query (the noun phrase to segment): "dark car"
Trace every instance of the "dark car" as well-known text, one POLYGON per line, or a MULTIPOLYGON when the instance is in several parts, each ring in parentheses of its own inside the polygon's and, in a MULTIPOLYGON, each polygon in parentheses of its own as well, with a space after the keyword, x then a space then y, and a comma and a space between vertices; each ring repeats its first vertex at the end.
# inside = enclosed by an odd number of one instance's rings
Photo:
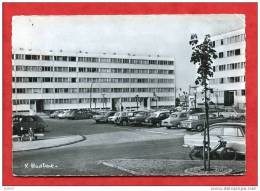
POLYGON ((145 122, 143 123, 142 124, 150 126, 154 126, 159 127, 161 126, 161 121, 169 117, 170 116, 170 112, 168 111, 158 111, 151 113, 151 115, 145 119, 145 122))
POLYGON ((111 111, 107 112, 103 112, 98 114, 99 115, 94 115, 93 118, 96 122, 97 123, 106 122, 104 123, 108 122, 108 119, 111 115, 112 116, 117 112, 115 111, 111 111))
POLYGON ((36 115, 17 115, 13 117, 13 134, 16 135, 20 135, 22 128, 24 133, 27 133, 30 128, 32 128, 32 129, 35 133, 44 132, 47 125, 43 120, 42 118, 36 115))
POLYGON ((145 119, 152 113, 148 111, 141 111, 137 113, 133 116, 129 117, 129 124, 132 125, 141 125, 144 121, 145 123, 145 119))
POLYGON ((71 110, 69 114, 67 116, 68 119, 73 119, 77 120, 78 119, 89 119, 93 117, 93 116, 89 111, 85 110, 71 110))

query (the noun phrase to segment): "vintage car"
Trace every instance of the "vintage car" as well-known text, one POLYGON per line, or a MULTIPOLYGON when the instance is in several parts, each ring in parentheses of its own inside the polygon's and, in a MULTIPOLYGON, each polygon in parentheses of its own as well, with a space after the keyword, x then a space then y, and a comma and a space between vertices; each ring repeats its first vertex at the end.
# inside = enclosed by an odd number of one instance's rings
MULTIPOLYGON (((206 118, 206 114, 204 113, 198 113, 189 116, 188 120, 183 120, 185 121, 180 122, 180 126, 181 128, 185 128, 187 130, 191 130, 202 131, 204 129, 204 125, 206 118)), ((209 124, 224 122, 228 120, 222 117, 217 117, 217 115, 212 113, 213 114, 209 114, 209 124)))
POLYGON ((21 129, 22 128, 25 132, 29 132, 28 131, 31 127, 32 129, 35 133, 41 132, 44 132, 47 126, 47 125, 43 120, 42 118, 36 115, 17 115, 13 116, 13 134, 16 135, 20 133, 21 129))
POLYGON ((57 111, 52 112, 49 116, 49 118, 58 118, 58 114, 62 112, 62 111, 57 110, 57 111))
POLYGON ((60 119, 64 119, 68 117, 70 113, 70 110, 66 110, 61 112, 56 116, 60 119))
MULTIPOLYGON (((217 145, 220 138, 219 137, 223 138, 223 140, 227 142, 227 143, 226 147, 234 149, 237 153, 244 155, 245 155, 246 150, 245 139, 246 139, 245 132, 245 123, 225 122, 223 123, 219 123, 211 125, 210 126, 209 132, 210 138, 210 147, 213 148, 217 145)), ((192 148, 196 146, 203 146, 203 142, 204 132, 200 132, 202 133, 197 133, 192 135, 186 134, 184 137, 184 147, 188 147, 192 148)))
POLYGON ((180 122, 188 119, 188 113, 186 112, 177 112, 173 113, 167 118, 163 120, 162 119, 161 126, 165 127, 169 129, 173 127, 180 127, 180 122))
POLYGON ((219 113, 219 115, 225 118, 237 119, 244 120, 245 120, 246 115, 245 112, 246 111, 236 109, 234 108, 225 108, 224 110, 219 113))
POLYGON ((88 110, 84 110, 78 109, 80 110, 71 110, 67 116, 68 119, 75 119, 73 120, 82 119, 89 119, 93 117, 93 116, 88 110))
POLYGON ((114 123, 117 118, 120 114, 120 112, 116 112, 115 114, 109 117, 108 118, 108 123, 114 123))
POLYGON ((151 113, 149 117, 146 118, 144 123, 141 123, 148 126, 153 126, 160 127, 161 125, 161 121, 169 117, 170 115, 170 111, 166 110, 164 111, 158 111, 151 113))
POLYGON ((117 112, 115 111, 109 111, 107 112, 102 112, 97 115, 94 115, 93 118, 96 122, 96 123, 107 122, 108 122, 108 118, 112 116, 115 116, 113 115, 117 112))
POLYGON ((128 115, 132 115, 133 112, 122 111, 121 113, 120 111, 116 118, 114 122, 115 124, 120 125, 126 126, 127 125, 129 121, 128 117, 130 116, 128 115))
POLYGON ((130 116, 129 119, 129 124, 132 125, 141 125, 144 121, 145 123, 145 119, 149 116, 151 112, 149 111, 141 111, 137 113, 133 116, 130 116))

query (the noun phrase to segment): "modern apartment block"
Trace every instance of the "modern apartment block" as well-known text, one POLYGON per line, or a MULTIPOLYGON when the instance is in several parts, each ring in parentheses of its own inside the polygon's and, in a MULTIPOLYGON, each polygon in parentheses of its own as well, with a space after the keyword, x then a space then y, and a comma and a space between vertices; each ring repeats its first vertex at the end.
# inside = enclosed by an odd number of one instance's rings
POLYGON ((245 71, 246 57, 245 52, 246 48, 245 33, 245 29, 240 29, 242 30, 238 30, 213 36, 211 38, 217 52, 218 58, 214 60, 213 67, 214 75, 212 79, 210 79, 210 87, 213 88, 214 93, 211 96, 211 100, 215 103, 220 104, 224 104, 224 106, 232 106, 241 108, 245 107, 246 100, 245 95, 245 71))
POLYGON ((99 54, 91 54, 87 52, 67 53, 61 50, 57 52, 51 51, 38 51, 18 49, 13 51, 12 58, 12 84, 13 92, 12 96, 13 106, 13 111, 32 111, 39 112, 51 110, 64 109, 87 108, 95 109, 107 108, 111 109, 146 108, 148 109, 158 107, 173 106, 175 98, 175 62, 173 58, 169 58, 158 56, 138 56, 133 54, 121 55, 114 54, 110 55, 105 53, 99 54))

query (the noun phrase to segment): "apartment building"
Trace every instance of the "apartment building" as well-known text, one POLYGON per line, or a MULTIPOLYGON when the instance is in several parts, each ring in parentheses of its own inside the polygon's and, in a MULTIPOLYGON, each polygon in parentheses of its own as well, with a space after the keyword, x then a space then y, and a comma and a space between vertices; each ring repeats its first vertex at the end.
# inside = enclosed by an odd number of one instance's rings
POLYGON ((161 57, 160 55, 152 56, 138 56, 133 54, 121 55, 114 53, 110 55, 106 53, 98 54, 91 54, 87 52, 80 51, 76 53, 65 52, 61 50, 56 52, 52 51, 39 51, 18 49, 13 51, 12 58, 12 91, 13 111, 31 111, 39 112, 52 110, 84 108, 99 109, 103 108, 112 109, 149 108, 173 106, 175 98, 175 60, 171 57, 161 57))
POLYGON ((215 103, 222 104, 226 106, 232 106, 241 108, 245 108, 246 99, 245 96, 246 95, 245 88, 245 76, 246 54, 245 55, 246 48, 245 33, 245 29, 242 29, 234 31, 213 36, 212 37, 213 44, 217 52, 218 58, 214 61, 213 66, 214 75, 212 79, 210 79, 210 87, 213 88, 214 93, 211 96, 211 100, 215 103))

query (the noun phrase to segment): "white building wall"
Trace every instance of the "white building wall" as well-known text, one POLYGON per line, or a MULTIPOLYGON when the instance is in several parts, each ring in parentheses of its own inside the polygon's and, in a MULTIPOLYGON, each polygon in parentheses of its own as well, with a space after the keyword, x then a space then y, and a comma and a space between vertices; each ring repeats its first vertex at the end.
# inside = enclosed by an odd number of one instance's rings
MULTIPOLYGON (((53 53, 36 51, 14 50, 13 53, 13 70, 12 75, 15 80, 12 85, 14 90, 12 98, 13 100, 13 111, 27 111, 31 109, 36 110, 36 100, 44 100, 44 110, 68 109, 77 108, 89 108, 90 106, 89 100, 90 96, 90 92, 79 93, 79 88, 85 88, 92 89, 92 101, 91 108, 103 108, 103 97, 102 92, 95 93, 93 89, 114 88, 163 88, 167 89, 171 88, 172 92, 163 92, 157 91, 156 94, 160 99, 166 98, 171 100, 159 100, 156 105, 165 107, 174 105, 175 71, 175 63, 172 65, 134 64, 118 63, 101 63, 83 62, 75 61, 77 62, 67 61, 55 61, 33 60, 27 60, 15 59, 16 54, 30 55, 69 56, 86 57, 109 58, 131 59, 165 61, 174 61, 174 58, 144 56, 114 55, 93 55, 81 53, 82 54, 70 54, 62 52, 53 53), (136 69, 173 70, 173 74, 151 74, 115 73, 101 73, 79 72, 79 67, 92 68, 109 68, 136 69), (126 78, 133 79, 137 78, 148 79, 164 79, 173 80, 173 83, 103 83, 79 82, 79 78, 126 78), (15 66, 36 66, 53 67, 53 71, 17 71, 15 66), (78 91, 74 93, 43 93, 44 88, 49 88, 55 90, 55 88, 73 88, 78 91), (28 77, 42 78, 47 77, 53 78, 52 82, 17 82, 17 78, 30 78, 28 77), (54 67, 76 67, 76 72, 60 72, 54 71, 54 67), (54 78, 76 78, 76 83, 62 82, 55 82, 54 78), (18 89, 40 89, 39 93, 28 92, 26 93, 17 93, 18 89), (56 103, 56 101, 65 101, 59 99, 76 99, 71 103, 56 103), (79 103, 79 99, 89 99, 83 102, 79 103), (94 99, 99 99, 95 106, 94 99)), ((147 107, 155 106, 157 102, 150 100, 154 97, 154 92, 104 92, 107 102, 105 105, 110 109, 112 106, 112 98, 122 99, 125 98, 133 98, 137 95, 142 98, 147 98, 148 103, 147 107)), ((124 107, 136 107, 136 101, 121 102, 124 107)), ((144 103, 139 103, 139 107, 143 107, 144 103)))
POLYGON ((210 39, 215 42, 215 50, 217 51, 218 57, 220 52, 223 52, 223 58, 218 58, 215 60, 213 65, 215 68, 214 76, 210 81, 210 87, 214 89, 214 93, 215 94, 211 95, 211 100, 216 103, 220 104, 224 104, 224 92, 227 91, 234 92, 234 102, 233 106, 244 107, 246 102, 245 95, 242 95, 242 90, 245 90, 245 83, 244 79, 245 75, 245 64, 243 68, 232 69, 228 69, 228 64, 237 63, 246 63, 246 53, 245 55, 246 47, 246 42, 243 38, 243 35, 245 35, 245 29, 240 30, 232 31, 230 32, 214 36, 210 39), (228 51, 237 49, 240 49, 240 55, 228 56, 227 50, 228 51), (227 41, 227 38, 238 36, 239 34, 241 39, 242 37, 242 41, 233 42, 227 41), (232 77, 237 77, 240 76, 241 78, 238 82, 232 83, 226 79, 232 77), (217 70, 220 65, 225 65, 225 69, 221 71, 217 70), (224 78, 224 83, 220 83, 215 81, 221 80, 219 79, 224 78), (222 46, 220 41, 223 40, 224 44, 222 46))

